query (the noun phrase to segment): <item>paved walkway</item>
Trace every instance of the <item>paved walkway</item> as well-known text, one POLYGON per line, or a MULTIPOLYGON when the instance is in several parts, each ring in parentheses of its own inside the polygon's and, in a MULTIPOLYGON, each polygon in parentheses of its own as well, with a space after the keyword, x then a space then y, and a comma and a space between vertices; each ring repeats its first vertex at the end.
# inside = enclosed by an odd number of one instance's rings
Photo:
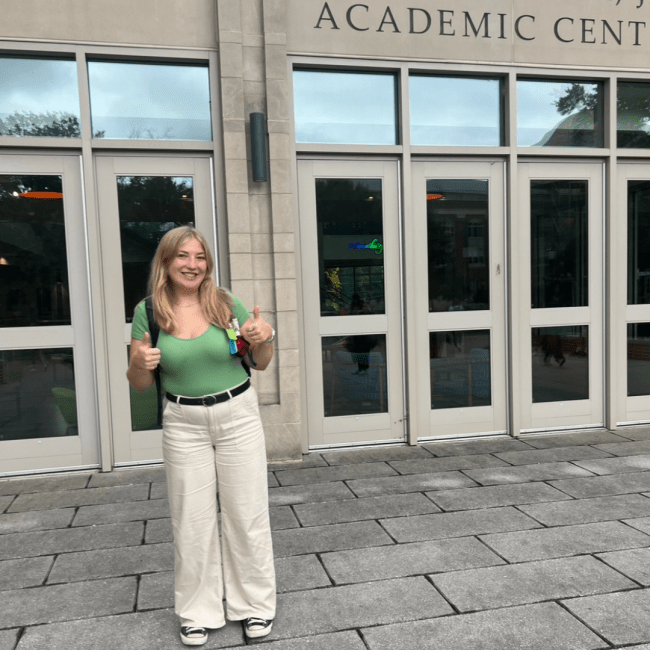
MULTIPOLYGON (((267 650, 541 650, 633 647, 650 650, 650 428, 634 428, 617 433, 595 432, 509 439, 504 438, 311 454, 300 463, 270 466, 269 485, 279 594, 277 619, 272 634, 263 641, 267 650)), ((0 650, 157 650, 182 647, 173 610, 173 554, 163 469, 159 468, 0 481, 0 650)), ((239 623, 211 633, 206 649, 246 646, 239 623)))

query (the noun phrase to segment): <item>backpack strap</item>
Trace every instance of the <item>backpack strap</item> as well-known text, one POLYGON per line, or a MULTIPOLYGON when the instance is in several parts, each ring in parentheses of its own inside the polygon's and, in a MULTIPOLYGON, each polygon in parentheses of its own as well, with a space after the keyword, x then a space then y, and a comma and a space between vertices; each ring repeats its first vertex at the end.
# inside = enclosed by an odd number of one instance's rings
MULTIPOLYGON (((153 305, 153 300, 152 296, 145 297, 145 305, 151 342, 153 347, 156 347, 160 332, 160 328, 155 319, 153 305)), ((157 401, 157 426, 162 428, 162 398, 161 389, 160 366, 157 366, 154 372, 154 376, 156 385, 157 401)))

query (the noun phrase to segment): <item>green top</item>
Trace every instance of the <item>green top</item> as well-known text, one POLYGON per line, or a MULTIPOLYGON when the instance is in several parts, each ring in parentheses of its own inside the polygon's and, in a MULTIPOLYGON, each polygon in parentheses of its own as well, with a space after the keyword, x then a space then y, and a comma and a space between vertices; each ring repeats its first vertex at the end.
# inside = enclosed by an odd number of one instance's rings
MULTIPOLYGON (((227 334, 225 330, 211 324, 206 332, 197 338, 189 339, 181 339, 160 330, 157 346, 161 353, 161 381, 163 390, 179 396, 196 397, 222 392, 242 383, 249 377, 241 363, 241 357, 230 354, 227 334)), ((149 331, 145 304, 143 300, 136 308, 132 325, 132 337, 141 341, 145 333, 149 331)), ((231 295, 234 300, 233 311, 241 327, 249 317, 249 312, 240 300, 231 295)))

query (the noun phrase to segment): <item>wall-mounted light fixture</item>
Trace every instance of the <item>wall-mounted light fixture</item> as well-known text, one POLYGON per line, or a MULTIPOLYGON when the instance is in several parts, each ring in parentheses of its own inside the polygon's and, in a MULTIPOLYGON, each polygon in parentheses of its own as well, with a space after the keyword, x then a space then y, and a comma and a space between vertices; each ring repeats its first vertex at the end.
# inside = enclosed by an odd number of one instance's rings
POLYGON ((266 123, 264 113, 250 113, 250 120, 251 146, 252 159, 253 181, 258 182, 263 182, 268 181, 267 150, 266 139, 266 123))

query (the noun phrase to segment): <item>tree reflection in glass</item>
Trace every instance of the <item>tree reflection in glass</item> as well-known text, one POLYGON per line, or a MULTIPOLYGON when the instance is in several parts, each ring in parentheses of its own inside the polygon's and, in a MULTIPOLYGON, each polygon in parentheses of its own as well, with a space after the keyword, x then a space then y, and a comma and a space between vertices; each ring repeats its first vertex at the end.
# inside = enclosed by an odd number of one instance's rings
POLYGON ((168 177, 124 176, 117 179, 122 258, 122 264, 126 322, 131 322, 136 305, 147 295, 147 285, 151 261, 160 240, 166 232, 176 227, 194 224, 193 181, 192 177, 168 177))
POLYGON ((0 179, 0 327, 27 327, 71 324, 62 177, 55 175, 25 176, 14 176, 2 175, 0 179))
POLYGON ((458 179, 454 180, 429 179, 427 183, 427 224, 429 312, 436 312, 462 310, 486 310, 490 308, 489 282, 489 184, 487 180, 458 179))

